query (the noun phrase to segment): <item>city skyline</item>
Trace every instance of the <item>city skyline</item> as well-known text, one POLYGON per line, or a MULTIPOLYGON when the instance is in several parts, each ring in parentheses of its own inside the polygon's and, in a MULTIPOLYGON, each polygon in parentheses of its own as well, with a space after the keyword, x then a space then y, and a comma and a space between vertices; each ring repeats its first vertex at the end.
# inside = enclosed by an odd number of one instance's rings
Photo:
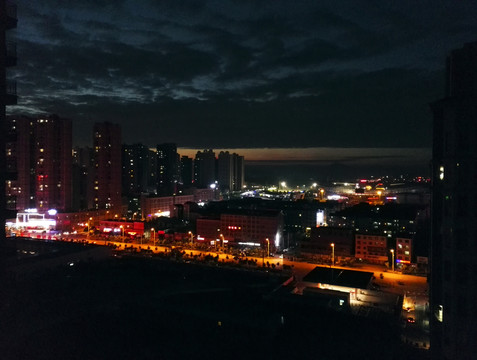
POLYGON ((430 2, 401 2, 391 5, 366 1, 357 5, 351 2, 322 2, 318 4, 277 2, 271 7, 245 2, 163 2, 156 4, 146 1, 135 3, 125 1, 111 5, 108 1, 71 4, 51 0, 38 3, 18 3, 19 28, 15 30, 19 59, 18 65, 12 73, 18 85, 19 106, 8 110, 16 114, 36 114, 55 113, 73 120, 74 144, 83 145, 90 142, 89 128, 98 120, 121 124, 125 135, 124 142, 152 144, 170 142, 193 148, 225 148, 356 147, 431 148, 431 115, 428 104, 443 95, 444 67, 442 60, 452 49, 473 40, 477 29, 473 17, 477 10, 475 4, 446 1, 439 7, 430 2))

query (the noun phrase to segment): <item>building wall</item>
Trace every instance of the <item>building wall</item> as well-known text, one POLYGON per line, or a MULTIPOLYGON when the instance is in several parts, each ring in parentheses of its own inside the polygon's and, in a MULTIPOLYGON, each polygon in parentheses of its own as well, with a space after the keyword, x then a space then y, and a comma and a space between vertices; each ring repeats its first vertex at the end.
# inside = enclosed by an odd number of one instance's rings
POLYGON ((447 60, 447 76, 446 97, 431 105, 434 117, 433 130, 432 192, 432 227, 430 288, 431 324, 431 350, 433 359, 474 359, 477 352, 477 310, 474 304, 477 294, 477 212, 475 204, 477 197, 477 189, 475 185, 477 172, 477 41, 452 52, 447 60))
POLYGON ((177 145, 173 143, 166 143, 157 145, 157 191, 159 195, 164 196, 173 195, 176 191, 176 187, 179 180, 179 160, 177 150, 177 145))
POLYGON ((121 130, 119 126, 108 122, 96 123, 94 126, 94 136, 93 141, 94 145, 95 165, 94 197, 92 206, 96 209, 121 209, 121 139, 121 130))
POLYGON ((35 170, 36 178, 36 207, 40 212, 52 209, 56 209, 62 211, 70 210, 72 206, 72 125, 70 120, 60 118, 55 115, 37 119, 36 124, 36 137, 35 156, 36 166, 35 170))
POLYGON ((122 147, 122 195, 127 196, 136 195, 147 191, 148 187, 148 176, 150 172, 149 165, 149 150, 144 144, 138 144, 128 145, 124 144, 122 147))
POLYGON ((124 221, 106 220, 102 220, 99 224, 99 230, 102 232, 107 233, 111 235, 122 235, 124 231, 124 236, 140 237, 144 235, 144 223, 136 221, 124 221))
POLYGON ((12 206, 6 208, 14 208, 17 210, 22 210, 35 207, 35 163, 34 159, 35 131, 36 119, 23 116, 16 117, 8 117, 8 125, 13 136, 12 141, 7 144, 7 157, 11 157, 14 162, 17 175, 16 179, 7 182, 7 205, 9 202, 12 206))
POLYGON ((347 257, 354 256, 354 250, 355 246, 354 230, 334 227, 312 227, 309 241, 302 241, 300 244, 300 249, 302 253, 318 254, 330 256, 331 254, 331 244, 333 243, 335 248, 334 251, 336 256, 340 256, 347 257))
POLYGON ((412 261, 412 239, 406 238, 396 238, 396 261, 404 264, 411 263, 412 261))
POLYGON ((197 152, 194 162, 194 185, 200 188, 208 188, 211 184, 215 183, 216 177, 216 161, 215 154, 211 148, 207 150, 197 152))
POLYGON ((182 156, 181 159, 181 182, 184 188, 188 188, 192 186, 194 177, 193 178, 194 173, 193 166, 193 159, 188 157, 189 156, 182 156))
POLYGON ((371 235, 355 234, 355 257, 360 258, 367 261, 377 263, 383 263, 388 261, 387 244, 387 238, 384 236, 371 235))
POLYGON ((77 211, 91 209, 93 208, 93 194, 94 172, 94 154, 92 148, 88 147, 81 148, 77 147, 73 149, 73 174, 72 176, 73 180, 72 184, 73 192, 73 203, 72 208, 77 211))
POLYGON ((153 214, 164 212, 171 212, 173 205, 184 204, 188 202, 194 201, 194 195, 181 195, 179 196, 153 197, 145 198, 142 199, 141 209, 143 209, 143 218, 147 218, 155 215, 153 214))
POLYGON ((217 160, 218 168, 218 181, 219 189, 223 192, 227 192, 233 190, 233 158, 231 154, 227 151, 221 151, 218 156, 218 162, 217 160))
POLYGON ((268 238, 272 247, 276 236, 279 231, 280 220, 279 216, 266 216, 226 214, 221 214, 221 225, 220 227, 225 239, 236 242, 252 242, 264 244, 268 238))
POLYGON ((243 188, 245 184, 244 156, 241 156, 235 153, 231 156, 233 156, 233 181, 232 190, 235 191, 241 191, 243 188))
POLYGON ((197 234, 203 237, 205 241, 209 241, 214 240, 222 234, 224 239, 231 243, 247 242, 260 244, 266 247, 268 238, 271 251, 277 247, 282 246, 282 239, 283 219, 281 213, 277 212, 272 215, 258 212, 251 214, 228 214, 224 213, 220 215, 220 220, 215 219, 201 218, 197 219, 197 234), (275 243, 278 235, 279 244, 275 243))
POLYGON ((196 224, 196 232, 198 241, 205 241, 207 242, 214 241, 220 237, 221 223, 220 219, 198 218, 196 224))

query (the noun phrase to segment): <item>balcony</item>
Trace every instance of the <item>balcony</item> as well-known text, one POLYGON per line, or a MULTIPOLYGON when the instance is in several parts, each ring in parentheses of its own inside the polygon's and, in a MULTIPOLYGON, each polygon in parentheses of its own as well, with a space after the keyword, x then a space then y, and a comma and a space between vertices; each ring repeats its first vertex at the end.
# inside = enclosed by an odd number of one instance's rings
POLYGON ((17 47, 15 42, 9 41, 6 45, 6 66, 8 67, 15 66, 17 63, 17 47))
POLYGON ((17 27, 17 6, 16 4, 9 1, 6 1, 5 7, 6 11, 6 29, 12 29, 17 27))
POLYGON ((6 105, 16 105, 17 103, 17 97, 16 93, 17 85, 15 81, 7 81, 6 87, 5 104, 6 105))

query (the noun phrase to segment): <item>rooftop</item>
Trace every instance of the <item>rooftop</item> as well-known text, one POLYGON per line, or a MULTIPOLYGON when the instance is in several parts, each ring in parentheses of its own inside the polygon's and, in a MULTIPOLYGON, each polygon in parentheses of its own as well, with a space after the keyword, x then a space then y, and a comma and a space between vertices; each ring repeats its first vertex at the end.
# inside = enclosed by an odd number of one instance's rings
POLYGON ((316 267, 302 279, 304 282, 321 283, 332 285, 356 288, 366 289, 371 281, 373 276, 373 272, 368 272, 348 270, 338 268, 316 267))

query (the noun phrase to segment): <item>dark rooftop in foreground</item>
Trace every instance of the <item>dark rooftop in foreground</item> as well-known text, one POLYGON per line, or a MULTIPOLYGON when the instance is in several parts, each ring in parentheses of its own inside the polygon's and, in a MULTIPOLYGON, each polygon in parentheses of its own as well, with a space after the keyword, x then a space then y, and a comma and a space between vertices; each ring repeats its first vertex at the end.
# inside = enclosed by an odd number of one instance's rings
POLYGON ((348 270, 338 268, 316 267, 302 279, 306 282, 330 284, 331 285, 365 289, 368 288, 373 276, 373 272, 368 272, 348 270))

